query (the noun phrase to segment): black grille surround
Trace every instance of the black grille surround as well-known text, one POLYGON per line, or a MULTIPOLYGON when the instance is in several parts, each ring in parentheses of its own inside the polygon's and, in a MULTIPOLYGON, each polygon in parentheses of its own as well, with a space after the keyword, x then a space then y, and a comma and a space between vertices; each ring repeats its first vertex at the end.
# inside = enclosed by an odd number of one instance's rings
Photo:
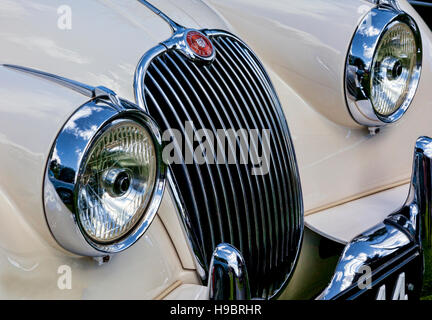
MULTIPOLYGON (((208 268, 213 251, 218 244, 226 242, 236 247, 243 254, 248 270, 252 297, 266 299, 276 297, 287 282, 297 261, 303 234, 303 206, 300 181, 294 150, 287 123, 275 91, 261 63, 252 51, 238 38, 223 31, 204 31, 210 38, 216 51, 216 59, 210 64, 201 64, 187 59, 182 53, 175 50, 167 50, 160 46, 149 52, 150 57, 142 67, 144 71, 139 79, 142 101, 138 101, 158 123, 162 131, 172 128, 181 131, 185 139, 185 121, 192 121, 195 131, 206 127, 215 133, 219 129, 270 129, 270 169, 268 175, 252 175, 252 164, 186 164, 170 164, 170 187, 175 194, 184 224, 195 255, 204 272, 203 281, 208 273, 208 268)), ((187 140, 182 142, 185 149, 195 150, 199 143, 187 140)), ((178 151, 183 154, 182 146, 178 145, 178 151)), ((250 147, 261 150, 259 145, 250 147)), ((233 150, 236 146, 226 145, 233 150)))

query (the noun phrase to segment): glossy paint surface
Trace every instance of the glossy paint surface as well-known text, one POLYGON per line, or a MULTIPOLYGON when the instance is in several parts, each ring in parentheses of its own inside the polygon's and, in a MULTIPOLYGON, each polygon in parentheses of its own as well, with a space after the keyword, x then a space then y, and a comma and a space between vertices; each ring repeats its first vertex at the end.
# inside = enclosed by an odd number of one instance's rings
POLYGON ((401 208, 407 197, 409 190, 409 184, 397 187, 368 196, 337 206, 316 213, 305 217, 305 223, 311 228, 319 233, 323 234, 340 243, 347 243, 359 234, 381 222, 391 213, 401 208))
MULTIPOLYGON (((371 137, 367 130, 357 127, 346 112, 343 96, 343 67, 350 40, 358 22, 371 3, 358 0, 271 1, 213 0, 237 30, 266 63, 287 117, 298 156, 306 206, 310 213, 387 185, 408 181, 411 170, 412 146, 419 135, 432 134, 429 118, 432 114, 432 102, 429 84, 432 79, 431 34, 419 20, 425 48, 424 69, 419 90, 407 115, 397 124, 382 130, 378 136, 371 137), (273 41, 277 42, 279 50, 275 51, 273 41)), ((0 75, 0 122, 3 129, 0 135, 0 154, 11 154, 0 171, 0 181, 12 181, 7 185, 0 185, 0 217, 2 226, 16 226, 0 232, 0 298, 154 298, 177 281, 198 284, 194 267, 183 238, 178 237, 178 220, 171 206, 162 206, 164 219, 156 218, 146 235, 133 247, 100 266, 94 260, 73 256, 60 250, 49 233, 43 215, 41 198, 43 173, 49 150, 60 127, 78 106, 85 102, 86 98, 68 90, 31 77, 25 77, 0 69, 0 75), (57 282, 59 278, 58 268, 63 265, 70 266, 75 279, 71 290, 59 290, 57 282)), ((133 101, 133 74, 140 57, 149 49, 170 36, 170 29, 165 22, 134 0, 96 1, 79 0, 62 2, 51 0, 44 1, 2 0, 0 4, 0 63, 10 63, 32 67, 57 74, 92 85, 103 85, 114 90, 121 96, 133 101), (58 29, 58 7, 63 4, 71 5, 73 18, 71 31, 58 29)), ((173 19, 186 26, 228 29, 227 24, 200 1, 191 0, 173 1, 164 0, 154 3, 173 19)), ((322 283, 307 257, 313 254, 317 243, 305 247, 299 264, 305 263, 309 269, 298 268, 292 282, 282 298, 308 297, 311 287, 301 286, 305 278, 318 279, 311 286, 320 287, 322 283)), ((202 297, 201 287, 189 294, 202 297)), ((417 21, 418 15, 408 10, 417 21)))
POLYGON ((111 257, 109 262, 100 266, 96 260, 73 255, 61 249, 48 230, 42 203, 42 188, 47 155, 58 132, 70 113, 85 102, 87 98, 75 92, 52 83, 23 73, 0 67, 0 123, 2 130, 0 137, 0 153, 2 157, 0 169, 0 181, 8 181, 0 186, 0 249, 0 298, 6 299, 37 298, 153 298, 176 281, 196 282, 195 271, 185 271, 168 234, 160 219, 156 219, 146 234, 129 250, 111 257), (71 289, 61 290, 57 283, 64 270, 70 270, 72 276, 71 289))
POLYGON ((13 252, 32 251, 24 247, 35 243, 26 237, 30 234, 36 232, 49 243, 54 243, 47 226, 43 209, 42 194, 42 188, 46 163, 51 146, 58 132, 71 112, 86 101, 86 97, 72 91, 7 68, 0 66, 0 124, 1 128, 0 141, 0 152, 2 156, 0 170, 0 193, 4 200, 0 202, 2 206, 7 206, 0 212, 5 220, 1 225, 6 226, 10 225, 18 227, 22 223, 12 223, 12 221, 21 218, 34 232, 28 233, 6 228, 0 233, 6 237, 0 241, 4 248, 13 252), (11 240, 16 238, 23 239, 19 241, 11 240), (6 236, 9 232, 15 236, 6 236))
MULTIPOLYGON (((114 91, 123 98, 133 101, 133 76, 139 60, 144 53, 158 43, 165 40, 171 36, 171 30, 167 23, 136 0, 105 0, 99 1, 77 0, 70 1, 42 0, 31 1, 25 0, 1 0, 0 5, 0 38, 2 45, 0 56, 0 62, 25 66, 56 74, 94 86, 104 85, 114 91), (63 24, 62 5, 69 6, 71 14, 71 29, 58 28, 63 24)), ((158 7, 180 23, 196 29, 202 25, 213 28, 227 28, 222 21, 200 1, 186 0, 178 1, 163 0, 152 2, 158 7)))
MULTIPOLYGON (((45 80, 0 66, 0 154, 3 155, 0 168, 0 181, 8 181, 0 185, 0 298, 116 298, 151 299, 157 297, 174 283, 198 283, 195 270, 185 270, 184 266, 195 269, 189 261, 190 252, 184 249, 184 241, 176 237, 176 244, 183 256, 181 261, 164 224, 172 225, 178 224, 178 219, 170 206, 162 206, 161 210, 170 210, 164 216, 164 223, 157 216, 146 233, 132 248, 114 256, 106 263, 88 258, 75 256, 61 249, 50 234, 44 215, 42 201, 42 189, 45 166, 50 149, 60 129, 73 112, 89 98, 45 80), (59 277, 68 270, 72 272, 72 288, 63 290, 58 286, 59 277)), ((119 1, 19 1, 1 0, 0 5, 0 39, 2 46, 0 53, 0 63, 27 66, 95 86, 103 85, 113 90, 120 96, 133 101, 133 77, 138 61, 147 50, 170 37, 171 33, 169 26, 157 16, 135 0, 119 1), (63 30, 58 27, 61 5, 69 5, 72 13, 72 30, 63 30)), ((182 24, 199 28, 201 23, 209 27, 226 29, 224 22, 203 3, 195 1, 165 1, 159 1, 158 6, 182 24)))
POLYGON ((355 127, 344 105, 345 100, 342 75, 345 67, 345 60, 351 39, 362 17, 373 6, 369 2, 358 0, 315 0, 311 1, 279 0, 262 1, 256 0, 209 0, 208 2, 227 17, 232 24, 235 30, 265 61, 269 67, 275 70, 282 79, 316 111, 338 123, 355 127))
POLYGON ((371 6, 369 2, 356 0, 340 1, 333 0, 297 1, 285 0, 257 1, 233 0, 210 0, 211 5, 225 15, 236 31, 259 55, 266 65, 279 95, 289 124, 297 155, 303 190, 306 214, 314 213, 396 185, 408 184, 411 172, 412 148, 418 136, 432 134, 430 122, 432 115, 432 93, 429 85, 432 80, 432 36, 430 31, 415 11, 404 1, 400 1, 401 5, 419 24, 423 42, 423 68, 418 90, 406 115, 398 122, 382 129, 378 135, 372 137, 366 128, 358 127, 348 113, 344 97, 343 84, 345 60, 351 40, 358 23, 371 6))

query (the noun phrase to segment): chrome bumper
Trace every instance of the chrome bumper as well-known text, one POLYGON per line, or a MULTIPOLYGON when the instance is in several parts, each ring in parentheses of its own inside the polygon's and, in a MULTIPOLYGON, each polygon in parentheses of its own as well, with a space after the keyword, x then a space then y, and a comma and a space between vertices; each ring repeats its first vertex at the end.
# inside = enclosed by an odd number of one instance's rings
POLYGON ((415 148, 413 171, 410 190, 407 200, 400 210, 391 214, 381 223, 353 239, 345 248, 336 268, 334 275, 329 285, 317 298, 323 300, 368 298, 381 299, 415 299, 420 297, 422 286, 423 272, 430 266, 425 265, 423 253, 424 247, 431 247, 432 156, 432 139, 427 137, 421 137, 417 140, 415 148), (389 282, 394 284, 389 286, 389 282))

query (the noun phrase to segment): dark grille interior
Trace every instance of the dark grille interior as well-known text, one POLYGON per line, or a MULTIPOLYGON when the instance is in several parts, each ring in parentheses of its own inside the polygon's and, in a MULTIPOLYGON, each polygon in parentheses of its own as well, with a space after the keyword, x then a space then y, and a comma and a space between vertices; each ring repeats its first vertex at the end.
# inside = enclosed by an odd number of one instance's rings
MULTIPOLYGON (((192 232, 191 237, 196 253, 207 271, 214 248, 221 242, 227 242, 238 248, 245 258, 251 284, 252 296, 256 298, 270 298, 284 284, 293 267, 302 233, 303 219, 301 191, 293 147, 286 122, 274 90, 261 64, 254 55, 244 44, 233 37, 218 35, 211 38, 217 53, 215 61, 210 65, 201 65, 187 59, 178 51, 167 51, 153 59, 144 78, 144 94, 146 107, 163 131, 169 128, 176 128, 184 134, 185 121, 192 121, 196 130, 203 128, 211 129, 215 134, 217 129, 270 129, 271 154, 269 174, 265 175, 251 175, 252 164, 171 164, 171 171, 186 210, 186 223, 192 232)), ((184 148, 196 149, 200 143, 187 140, 183 142, 184 148)), ((233 150, 235 146, 227 144, 226 148, 233 150)), ((261 153, 260 144, 256 146, 261 153)), ((240 143, 238 138, 236 151, 240 143)), ((179 152, 183 146, 178 145, 179 152)))

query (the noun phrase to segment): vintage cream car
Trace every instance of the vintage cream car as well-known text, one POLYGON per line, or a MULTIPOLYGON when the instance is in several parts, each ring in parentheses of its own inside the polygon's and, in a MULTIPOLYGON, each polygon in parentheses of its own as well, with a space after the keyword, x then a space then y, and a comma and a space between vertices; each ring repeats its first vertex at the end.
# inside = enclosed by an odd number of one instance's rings
POLYGON ((421 296, 423 274, 431 262, 424 262, 424 252, 431 242, 432 152, 432 79, 432 33, 426 24, 408 1, 322 0, 205 0, 104 0, 98 1, 0 0, 0 299, 352 299, 417 299, 421 296))

